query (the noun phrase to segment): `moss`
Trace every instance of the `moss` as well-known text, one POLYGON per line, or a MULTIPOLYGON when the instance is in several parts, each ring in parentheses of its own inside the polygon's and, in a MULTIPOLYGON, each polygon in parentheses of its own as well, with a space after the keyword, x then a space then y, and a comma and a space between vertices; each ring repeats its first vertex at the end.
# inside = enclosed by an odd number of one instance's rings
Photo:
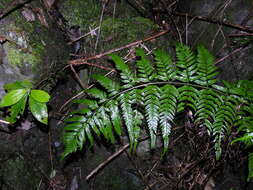
POLYGON ((143 38, 156 29, 158 27, 151 20, 144 18, 140 17, 136 17, 129 19, 116 18, 114 19, 109 17, 103 21, 101 31, 101 44, 105 50, 121 46, 133 41, 138 40, 143 38))
POLYGON ((101 7, 99 3, 97 1, 93 0, 82 0, 84 1, 78 0, 80 1, 74 0, 67 0, 69 1, 65 1, 65 3, 63 5, 64 8, 62 10, 63 15, 70 24, 71 25, 77 25, 84 29, 88 28, 94 21, 98 21, 99 20, 99 16, 101 12, 101 7))
POLYGON ((13 0, 1 0, 0 3, 0 9, 2 9, 6 8, 6 6, 13 0))
POLYGON ((15 157, 17 158, 10 159, 4 163, 4 167, 1 172, 2 175, 3 173, 2 180, 7 184, 12 184, 15 190, 16 189, 34 189, 39 182, 39 179, 31 173, 30 172, 28 168, 27 170, 27 165, 25 161, 22 157, 15 157))
MULTIPOLYGON (((20 9, 15 11, 8 15, 8 19, 7 23, 5 27, 1 27, 0 32, 15 43, 7 43, 6 47, 8 54, 8 59, 9 63, 18 66, 22 69, 24 64, 29 64, 33 72, 35 72, 36 68, 42 61, 42 55, 44 51, 44 47, 41 40, 41 33, 36 32, 36 31, 40 25, 39 21, 31 22, 27 22, 21 13, 22 9, 20 9), (18 44, 18 46, 14 44, 18 44)), ((6 7, 10 1, 6 0, 0 2, 0 7, 6 7)))
POLYGON ((34 55, 30 53, 21 52, 23 51, 18 49, 17 49, 10 46, 6 47, 8 48, 8 59, 9 63, 14 65, 21 66, 25 63, 31 64, 32 65, 36 64, 40 62, 40 59, 34 55))
MULTIPOLYGON (((106 8, 103 17, 100 35, 99 38, 99 51, 103 51, 120 46, 135 40, 141 39, 149 33, 158 27, 150 20, 146 18, 138 17, 136 12, 129 4, 124 1, 117 1, 116 8, 114 12, 114 3, 109 3, 106 8)), ((61 11, 68 22, 69 26, 78 25, 84 33, 89 32, 90 28, 93 29, 100 25, 100 19, 102 11, 102 3, 95 0, 75 1, 77 0, 69 0, 62 3, 61 11)), ((89 36, 84 39, 85 43, 84 48, 86 53, 90 52, 94 53, 94 46, 96 42, 97 37, 91 37, 89 36)))

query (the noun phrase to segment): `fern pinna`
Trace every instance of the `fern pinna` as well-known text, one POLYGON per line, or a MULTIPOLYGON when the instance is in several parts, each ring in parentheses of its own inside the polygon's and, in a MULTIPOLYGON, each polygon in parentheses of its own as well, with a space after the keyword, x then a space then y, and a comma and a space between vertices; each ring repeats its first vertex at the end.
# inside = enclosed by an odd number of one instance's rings
POLYGON ((214 64, 214 57, 210 54, 208 50, 201 46, 198 46, 196 56, 186 45, 178 44, 176 47, 176 56, 175 61, 162 50, 156 50, 153 55, 153 64, 142 49, 136 49, 137 60, 136 63, 136 71, 132 71, 128 65, 118 56, 114 54, 110 56, 115 64, 120 79, 116 81, 101 75, 95 75, 93 76, 103 88, 92 88, 86 91, 89 98, 74 101, 80 104, 84 104, 85 108, 72 112, 68 119, 65 120, 64 135, 65 150, 63 156, 64 157, 71 153, 83 149, 83 144, 87 142, 92 146, 94 143, 94 138, 102 137, 112 143, 116 142, 114 137, 122 135, 122 125, 126 128, 129 137, 129 141, 132 148, 136 147, 140 133, 146 123, 150 138, 151 148, 155 148, 157 134, 160 133, 164 143, 164 153, 168 150, 169 139, 175 115, 187 109, 191 111, 193 115, 195 126, 203 127, 207 129, 208 134, 213 138, 216 157, 218 160, 222 153, 221 144, 226 134, 229 134, 231 127, 237 124, 241 126, 245 125, 244 121, 238 122, 239 118, 244 116, 242 111, 238 112, 238 107, 243 107, 246 103, 250 101, 243 93, 240 86, 231 88, 227 82, 223 86, 217 85, 217 68, 214 64))

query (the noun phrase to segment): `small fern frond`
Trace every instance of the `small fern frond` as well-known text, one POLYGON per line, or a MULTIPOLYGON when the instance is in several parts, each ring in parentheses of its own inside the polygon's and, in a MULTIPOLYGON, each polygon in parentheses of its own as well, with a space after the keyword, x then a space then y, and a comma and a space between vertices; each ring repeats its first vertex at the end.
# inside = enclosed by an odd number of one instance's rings
POLYGON ((137 142, 138 142, 137 139, 138 138, 136 133, 138 126, 135 125, 134 118, 134 111, 132 108, 132 101, 130 93, 124 93, 126 94, 122 94, 119 96, 120 104, 121 109, 123 118, 128 132, 130 144, 131 149, 136 146, 137 142))
POLYGON ((115 81, 103 75, 98 74, 94 74, 93 76, 92 74, 92 78, 96 79, 110 94, 108 95, 113 95, 118 93, 120 87, 118 83, 115 81))
POLYGON ((195 114, 196 120, 195 118, 195 123, 197 123, 200 121, 201 124, 199 125, 202 127, 207 127, 209 133, 210 135, 212 131, 212 127, 211 123, 214 119, 215 117, 215 113, 217 112, 219 105, 221 101, 219 95, 212 90, 210 89, 203 89, 199 91, 199 98, 197 104, 196 110, 197 110, 195 114))
POLYGON ((194 87, 185 85, 185 86, 178 88, 179 96, 178 101, 179 99, 178 109, 177 107, 177 112, 180 112, 186 109, 187 107, 191 109, 192 109, 195 113, 196 109, 198 98, 199 91, 195 88, 194 87))
POLYGON ((249 132, 245 133, 247 134, 243 134, 245 135, 241 137, 236 139, 233 141, 232 142, 232 143, 239 142, 240 141, 244 143, 248 146, 253 145, 253 131, 249 132))
POLYGON ((197 67, 195 55, 193 53, 190 49, 190 48, 184 45, 180 44, 179 43, 176 47, 176 54, 177 60, 176 64, 179 69, 177 79, 185 83, 189 83, 195 81, 196 79, 197 67))
POLYGON ((85 136, 83 132, 83 125, 79 122, 73 122, 75 123, 67 124, 64 128, 65 132, 63 136, 63 139, 65 146, 64 152, 62 156, 65 157, 70 154, 70 153, 75 152, 79 149, 81 149, 86 140, 85 141, 85 136))
POLYGON ((109 112, 112 124, 116 133, 116 134, 120 136, 122 134, 121 127, 121 119, 120 112, 119 108, 118 101, 113 100, 109 103, 108 108, 109 106, 109 112))
POLYGON ((154 85, 149 85, 143 89, 144 95, 144 102, 146 117, 147 122, 150 135, 151 144, 151 148, 155 148, 157 130, 159 119, 159 109, 160 101, 159 103, 160 95, 160 88, 154 85))
POLYGON ((116 67, 119 72, 120 70, 120 76, 121 80, 126 86, 123 87, 127 88, 133 85, 136 81, 135 77, 131 70, 128 66, 129 65, 125 64, 122 58, 114 54, 111 54, 110 56, 115 64, 116 67))
POLYGON ((196 78, 198 78, 195 82, 200 85, 207 86, 209 86, 216 83, 217 80, 216 79, 218 73, 217 71, 217 67, 215 67, 214 62, 214 58, 209 52, 209 51, 202 46, 198 46, 197 50, 198 52, 197 56, 197 60, 198 72, 197 71, 198 77, 196 78))
POLYGON ((152 65, 148 59, 143 49, 137 48, 136 50, 136 54, 138 58, 139 56, 139 60, 136 61, 137 69, 137 74, 138 82, 142 82, 143 83, 148 82, 154 79, 156 74, 155 75, 154 69, 152 65))
POLYGON ((92 110, 94 110, 98 108, 98 104, 97 101, 89 99, 76 99, 78 100, 73 100, 73 103, 80 104, 86 106, 87 106, 92 110))
POLYGON ((171 57, 165 52, 161 50, 156 50, 155 52, 154 50, 156 68, 157 72, 157 79, 162 81, 166 81, 175 80, 176 72, 176 68, 172 61, 171 57))
MULTIPOLYGON (((113 132, 113 127, 111 121, 110 116, 107 112, 107 110, 109 111, 107 107, 106 106, 102 106, 98 109, 97 113, 99 113, 101 121, 103 124, 99 127, 101 128, 99 128, 102 133, 106 139, 110 141, 112 143, 116 142, 115 141, 115 138, 113 132)), ((107 106, 111 106, 110 105, 111 102, 108 102, 107 105, 107 106)))
POLYGON ((236 119, 236 112, 235 114, 236 109, 235 98, 232 96, 227 96, 229 97, 222 96, 221 99, 222 101, 218 108, 217 112, 215 113, 213 127, 213 134, 215 137, 214 142, 215 140, 215 147, 216 159, 219 160, 221 156, 221 150, 222 150, 221 146, 221 142, 223 137, 230 128, 236 119))
POLYGON ((252 152, 248 154, 248 176, 247 181, 249 182, 253 177, 253 153, 252 152))
POLYGON ((103 102, 107 100, 107 93, 97 88, 93 88, 85 90, 86 93, 93 97, 98 99, 100 104, 102 102, 103 102))
POLYGON ((242 132, 243 134, 243 136, 235 139, 232 143, 240 141, 246 144, 246 146, 250 146, 253 145, 253 106, 252 104, 250 105, 242 105, 240 109, 239 116, 238 114, 237 120, 235 125, 238 126, 238 132, 242 132))
POLYGON ((169 143, 169 138, 171 131, 172 126, 171 125, 174 119, 176 113, 177 99, 179 94, 177 89, 174 86, 170 85, 164 85, 161 89, 160 107, 159 118, 160 121, 159 122, 161 127, 162 137, 164 144, 164 153, 167 152, 169 143))

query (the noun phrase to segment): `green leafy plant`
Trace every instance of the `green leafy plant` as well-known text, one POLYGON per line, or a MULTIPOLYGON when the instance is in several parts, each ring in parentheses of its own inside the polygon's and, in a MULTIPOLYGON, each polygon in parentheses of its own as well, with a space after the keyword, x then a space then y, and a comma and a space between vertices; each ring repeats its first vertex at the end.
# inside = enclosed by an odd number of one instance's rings
POLYGON ((114 144, 116 135, 122 135, 122 126, 126 127, 130 142, 131 148, 135 148, 137 144, 140 133, 145 123, 150 136, 151 149, 155 147, 157 134, 160 132, 164 143, 164 153, 168 150, 169 139, 173 123, 176 114, 181 113, 185 110, 190 110, 196 126, 205 127, 208 133, 213 139, 216 157, 217 161, 222 156, 222 143, 224 139, 231 131, 231 127, 236 126, 240 128, 249 128, 247 120, 252 120, 252 116, 246 116, 244 110, 250 105, 252 98, 252 94, 249 94, 245 85, 234 85, 224 81, 224 85, 217 85, 217 68, 214 64, 214 57, 210 54, 208 50, 201 46, 197 47, 197 56, 188 47, 179 43, 176 47, 176 59, 175 61, 163 51, 159 50, 154 52, 154 60, 153 64, 142 49, 136 49, 136 54, 138 58, 136 62, 136 71, 132 71, 126 63, 118 56, 113 54, 111 57, 118 71, 120 79, 119 81, 115 81, 107 77, 100 75, 93 76, 103 88, 93 88, 85 91, 89 97, 85 99, 75 100, 76 103, 85 105, 85 108, 77 110, 71 113, 69 117, 65 120, 64 135, 65 150, 62 157, 83 148, 84 143, 94 144, 94 137, 100 137, 102 136, 110 142, 114 144), (240 119, 244 118, 245 122, 240 119))
POLYGON ((46 92, 42 90, 40 90, 32 89, 33 85, 30 81, 25 80, 23 81, 17 81, 13 83, 5 84, 4 88, 7 92, 7 93, 2 99, 0 103, 0 108, 7 107, 9 107, 9 116, 5 118, 7 121, 11 123, 11 124, 16 122, 24 113, 27 103, 28 101, 29 107, 29 108, 33 116, 40 122, 46 124, 48 123, 48 114, 47 107, 46 103, 50 100, 50 95, 46 92))

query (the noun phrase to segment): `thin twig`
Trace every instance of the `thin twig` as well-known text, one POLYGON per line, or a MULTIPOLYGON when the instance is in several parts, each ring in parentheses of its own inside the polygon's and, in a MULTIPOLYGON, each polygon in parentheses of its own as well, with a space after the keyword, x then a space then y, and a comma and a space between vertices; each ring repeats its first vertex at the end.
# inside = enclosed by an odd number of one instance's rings
POLYGON ((126 150, 124 150, 125 154, 127 155, 128 159, 131 163, 132 165, 135 169, 139 175, 143 183, 146 187, 145 189, 152 190, 151 186, 150 186, 145 177, 141 171, 137 166, 132 158, 126 150))
POLYGON ((136 41, 120 47, 118 48, 112 49, 108 51, 101 53, 97 55, 86 58, 82 58, 74 60, 69 61, 69 65, 79 65, 86 64, 88 60, 92 60, 101 58, 112 53, 117 52, 130 47, 135 46, 141 43, 152 40, 161 36, 169 32, 171 30, 166 30, 155 34, 145 39, 136 41))
POLYGON ((222 25, 228 27, 242 31, 250 33, 253 33, 253 29, 236 24, 228 23, 230 22, 225 22, 220 20, 212 19, 206 17, 198 16, 188 15, 190 14, 186 13, 173 12, 172 14, 175 16, 179 16, 183 17, 188 16, 189 18, 193 18, 199 20, 211 23, 216 24, 222 25))
POLYGON ((93 29, 89 32, 79 37, 72 40, 73 41, 68 42, 68 45, 70 45, 78 41, 87 36, 91 34, 92 36, 95 30, 96 31, 97 30, 101 27, 95 27, 97 28, 93 29))
POLYGON ((78 75, 72 65, 70 65, 70 67, 72 71, 73 72, 75 77, 79 84, 84 90, 86 87, 83 83, 78 75))
POLYGON ((113 160, 120 155, 127 149, 131 146, 130 145, 129 143, 125 145, 119 150, 108 158, 103 162, 100 164, 93 170, 92 171, 86 178, 87 182, 88 181, 96 174, 101 170, 113 160))
POLYGON ((99 27, 96 40, 94 50, 95 52, 97 50, 99 39, 100 39, 101 29, 103 18, 104 13, 106 4, 104 3, 103 2, 102 9, 102 10, 99 23, 99 27))
POLYGON ((10 122, 3 120, 0 119, 0 123, 1 123, 9 125, 12 124, 10 122))
POLYGON ((243 49, 245 48, 243 47, 239 47, 241 48, 238 48, 233 51, 229 54, 215 61, 215 64, 217 64, 223 61, 228 58, 234 54, 239 52, 243 49))
MULTIPOLYGON (((125 145, 112 155, 109 157, 95 168, 95 169, 92 170, 88 176, 87 174, 86 180, 88 181, 92 178, 101 170, 106 166, 112 161, 122 154, 124 151, 130 147, 130 144, 129 143, 125 145)), ((149 139, 149 136, 147 136, 143 138, 137 141, 141 142, 146 140, 149 139)))
POLYGON ((231 34, 228 36, 232 38, 233 37, 242 37, 253 36, 253 33, 241 33, 239 34, 231 34))
POLYGON ((49 155, 51 167, 51 173, 54 169, 53 160, 52 152, 52 149, 51 144, 52 146, 51 133, 50 129, 49 127, 48 138, 48 143, 49 155))
MULTIPOLYGON (((64 108, 65 106, 66 108, 66 104, 67 106, 70 102, 79 97, 85 93, 85 91, 82 91, 80 92, 74 96, 72 97, 63 104, 59 110, 59 112, 62 112, 64 108)), ((93 84, 92 84, 85 89, 89 89, 93 87, 95 85, 93 84)), ((111 72, 108 72, 105 76, 111 75, 110 74, 114 71, 109 71, 111 72)))
MULTIPOLYGON (((143 42, 149 41, 159 37, 169 32, 171 30, 164 30, 166 31, 162 31, 143 40, 139 40, 128 44, 124 46, 114 49, 110 50, 100 54, 86 58, 74 60, 69 62, 69 65, 65 66, 63 69, 63 70, 70 66, 71 65, 77 65, 86 64, 102 68, 106 70, 110 70, 107 68, 106 69, 102 66, 99 66, 96 64, 93 65, 93 64, 87 62, 87 60, 99 59, 100 58, 104 56, 112 53, 115 52, 128 48, 135 45, 139 44, 143 42)), ((62 111, 66 105, 68 105, 70 102, 85 93, 83 92, 85 91, 81 91, 81 92, 71 98, 64 103, 61 107, 59 111, 59 112, 63 112, 62 111)), ((112 70, 106 74, 106 76, 110 74, 116 70, 112 70)), ((94 86, 94 83, 87 88, 88 89, 94 86)))

